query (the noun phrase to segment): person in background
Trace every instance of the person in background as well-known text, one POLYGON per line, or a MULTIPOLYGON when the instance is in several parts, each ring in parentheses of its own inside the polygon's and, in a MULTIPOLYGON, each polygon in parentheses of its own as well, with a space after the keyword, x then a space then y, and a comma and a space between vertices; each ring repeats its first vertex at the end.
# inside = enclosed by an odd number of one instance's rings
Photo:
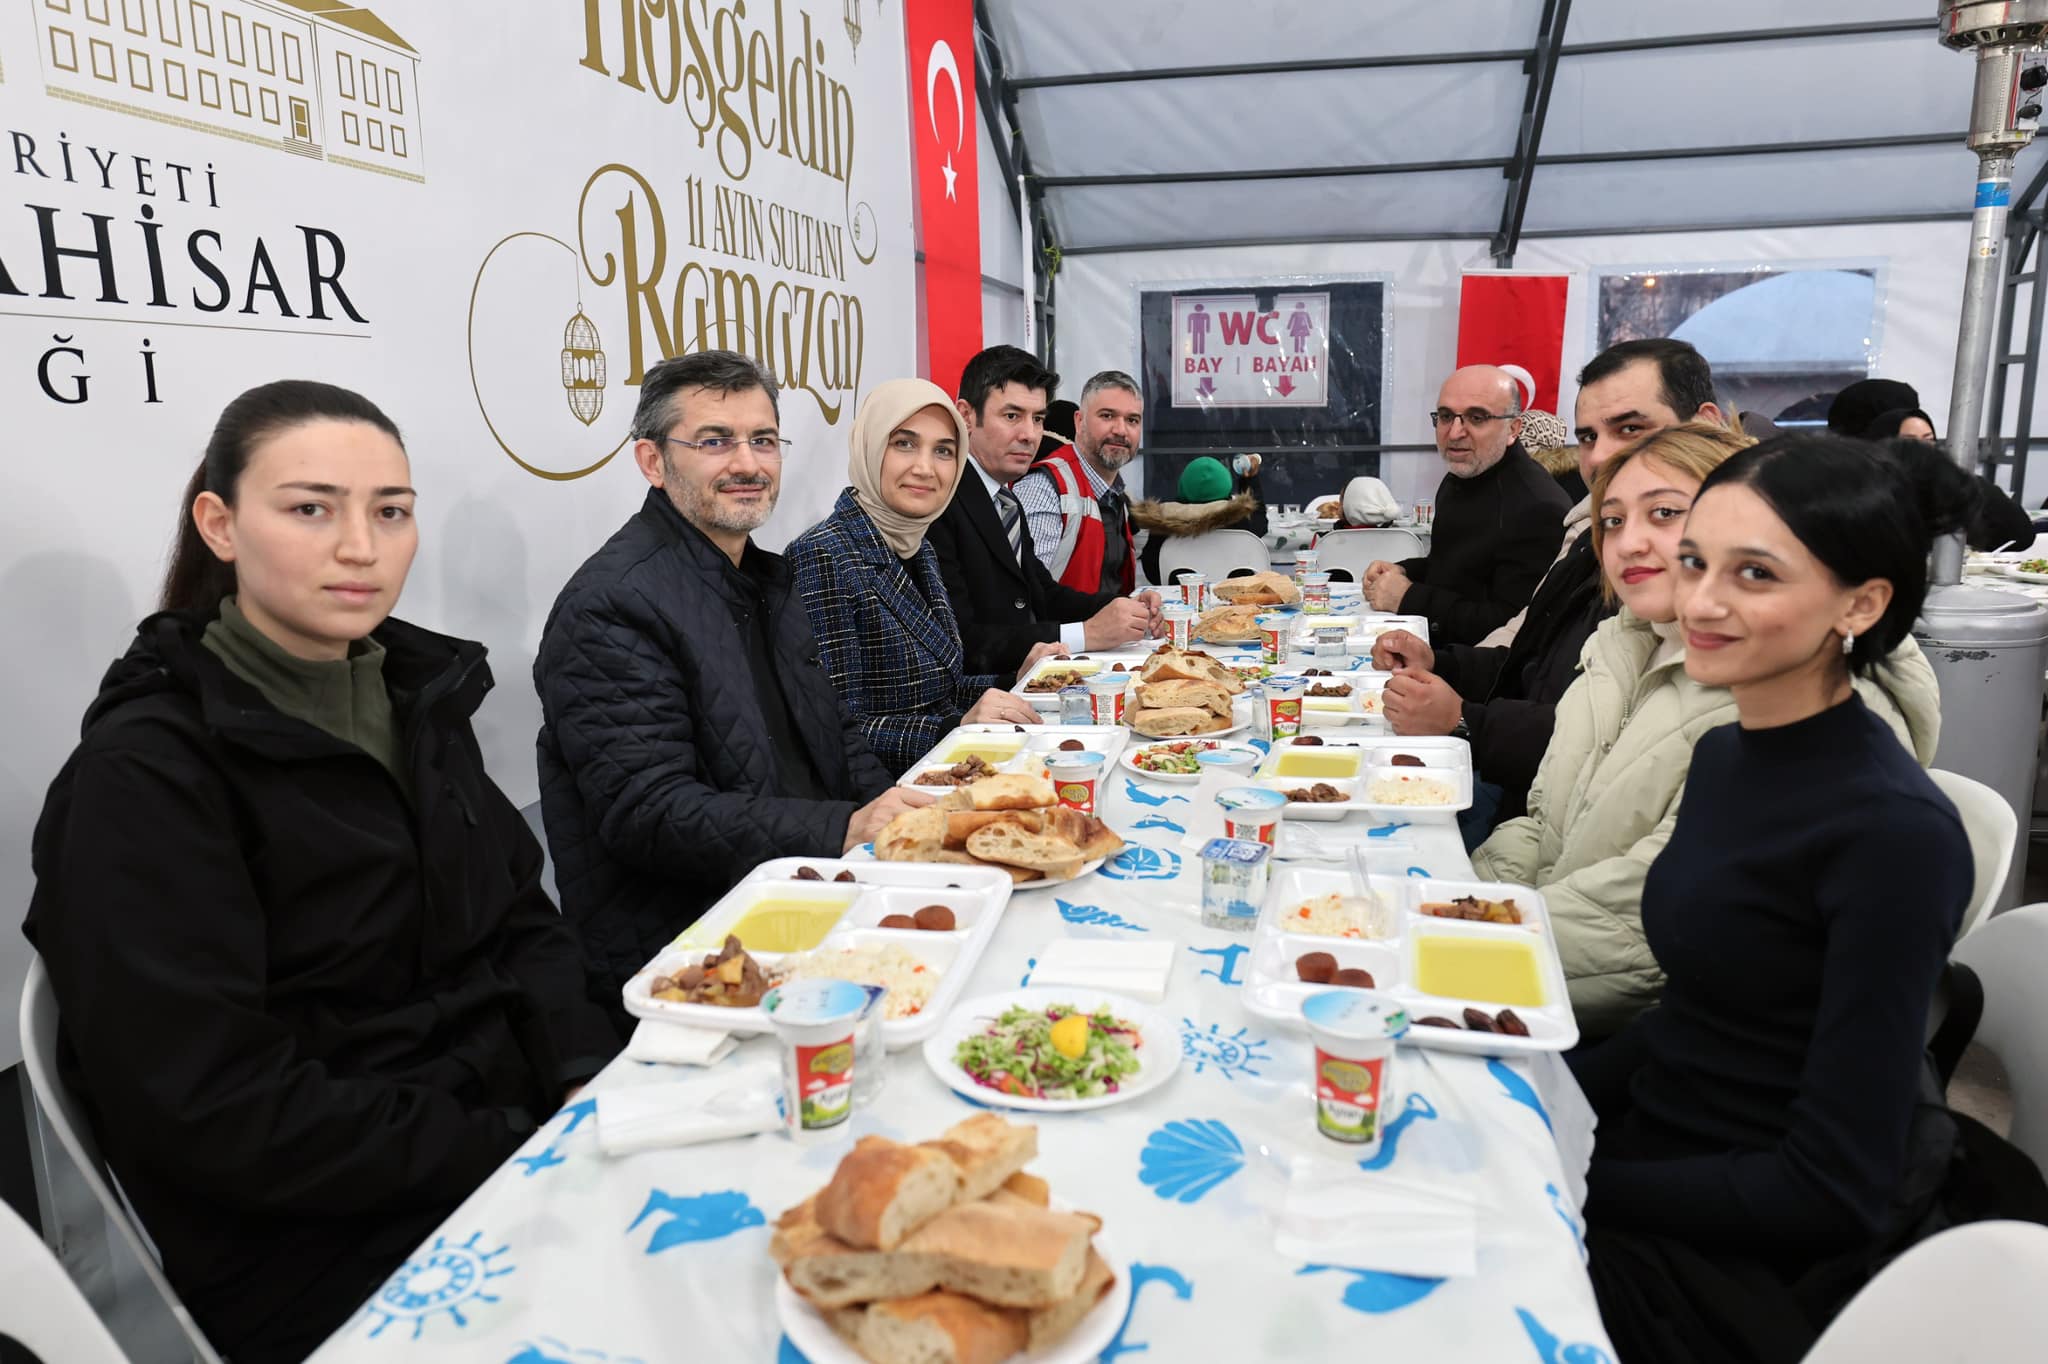
MULTIPOLYGON (((1979 499, 1967 528, 1966 541, 1971 550, 2024 550, 2033 546, 2036 535, 2031 516, 1987 475, 1977 477, 1979 499)), ((1909 449, 1897 452, 1904 458, 1916 461, 1930 457, 1948 460, 1948 454, 1940 449, 1932 420, 1925 412, 1915 408, 1892 410, 1871 421, 1864 438, 1879 442, 1902 440, 1926 449, 1909 449)))
POLYGON ((1012 487, 1025 512, 1035 551, 1048 573, 1065 586, 1081 592, 1108 595, 1127 595, 1136 587, 1137 556, 1129 510, 1129 496, 1120 473, 1135 455, 1143 427, 1143 402, 1133 378, 1119 371, 1104 371, 1092 376, 1082 390, 1073 442, 1043 456, 1012 487))
POLYGON ((1148 534, 1139 554, 1145 580, 1163 587, 1172 585, 1161 574, 1160 555, 1164 543, 1175 536, 1193 536, 1220 529, 1241 528, 1261 537, 1267 533, 1267 515, 1257 493, 1258 455, 1233 456, 1233 464, 1241 463, 1248 472, 1240 476, 1214 456, 1200 456, 1190 462, 1178 479, 1178 501, 1141 500, 1130 505, 1131 522, 1148 534))
POLYGON ((418 543, 409 462, 394 422, 362 395, 321 383, 285 380, 245 391, 223 410, 180 507, 180 529, 159 612, 143 620, 86 714, 80 744, 53 782, 33 838, 34 893, 23 930, 43 960, 59 1007, 58 1064, 178 1293, 215 1349, 239 1363, 301 1360, 324 1339, 618 1047, 607 1021, 584 1001, 577 943, 541 887, 542 852, 516 809, 487 775, 470 719, 492 683, 483 648, 393 618, 418 543))
MULTIPOLYGON (((1557 703, 1555 730, 1528 798, 1528 815, 1502 824, 1472 857, 1479 878, 1535 886, 1543 892, 1581 1034, 1591 1040, 1611 1035, 1657 1000, 1664 980, 1640 922, 1644 877, 1671 834, 1699 737, 1735 719, 1736 698, 1687 671, 1688 644, 1677 623, 1680 542, 1693 499, 1715 468, 1754 443, 1716 424, 1690 423, 1660 431, 1613 456, 1594 478, 1592 539, 1606 591, 1622 608, 1597 628, 1582 654, 1582 673, 1557 703)), ((1873 713, 1923 765, 1932 760, 1939 728, 1939 694, 1932 670, 1911 638, 1896 641, 1858 688, 1873 713)), ((1759 561, 1745 580, 1763 583, 1772 566, 1759 561)), ((1804 438, 1781 439, 1773 448, 1797 449, 1804 438)))
MULTIPOLYGON (((1469 846, 1476 846, 1497 821, 1523 814, 1525 797, 1550 739, 1555 705, 1576 676, 1584 642, 1611 609, 1601 591, 1598 559, 1585 532, 1591 519, 1590 498, 1571 509, 1564 520, 1565 546, 1524 611, 1477 648, 1453 645, 1439 650, 1404 630, 1381 636, 1373 651, 1374 667, 1399 671, 1385 692, 1385 713, 1395 733, 1468 737, 1477 774, 1474 807, 1460 820, 1469 846)), ((1612 456, 1643 436, 1689 419, 1720 423, 1709 365, 1689 344, 1664 338, 1619 343, 1596 356, 1577 376, 1576 425, 1581 473, 1590 482, 1612 456)))
POLYGON ((1827 426, 1831 432, 1855 438, 1868 438, 1873 425, 1880 416, 1890 411, 1918 409, 1920 401, 1916 388, 1907 383, 1885 379, 1865 379, 1848 384, 1832 399, 1827 416, 1827 426))
POLYGON ((1448 472, 1438 490, 1429 555, 1393 563, 1377 561, 1367 567, 1362 588, 1371 609, 1428 617, 1433 641, 1473 645, 1524 607, 1557 553, 1561 536, 1560 519, 1570 505, 1562 489, 1528 455, 1517 440, 1521 430, 1521 388, 1512 376, 1494 366, 1469 366, 1456 371, 1443 385, 1430 419, 1448 472))
POLYGON ((1523 426, 1520 438, 1522 446, 1537 463, 1558 482, 1570 502, 1575 503, 1587 497, 1588 489, 1578 469, 1578 445, 1570 429, 1557 415, 1537 409, 1528 409, 1523 412, 1523 426))
POLYGON ((1375 476, 1361 475, 1349 479, 1341 496, 1338 523, 1334 530, 1387 527, 1396 524, 1401 514, 1399 506, 1385 483, 1375 476))
MULTIPOLYGON (((1071 443, 1076 439, 1078 406, 1074 401, 1066 399, 1053 399, 1047 407, 1043 434, 1061 443, 1071 443)), ((1050 451, 1042 447, 1041 456, 1050 451)))
POLYGON ((951 504, 927 530, 962 637, 967 672, 976 675, 1013 673, 1024 665, 1036 644, 1058 642, 1069 652, 1117 648, 1157 633, 1157 594, 1130 597, 1074 590, 1056 581, 1038 558, 1020 500, 1011 487, 1031 466, 1042 434, 1045 410, 1059 378, 1029 353, 1012 346, 996 346, 976 354, 963 369, 957 405, 968 424, 971 462, 951 504))
POLYGON ((831 687, 785 561, 750 539, 776 505, 785 460, 775 381, 755 360, 731 351, 706 351, 663 360, 645 374, 632 426, 634 459, 650 488, 639 511, 571 576, 548 614, 533 673, 543 712, 538 754, 543 814, 565 912, 582 935, 591 995, 626 1025, 619 993, 626 980, 760 862, 787 855, 834 857, 871 839, 896 814, 924 799, 896 787, 831 687))
POLYGON ((1803 1357, 1827 1322, 1882 1264, 1948 1223, 1945 1181, 1957 1130, 1923 1061, 1929 1003, 1972 891, 1972 851, 1956 812, 1872 704, 1868 684, 1892 674, 1924 600, 1931 540, 1968 519, 1972 486, 1951 463, 1920 464, 1910 475, 1879 449, 1829 435, 1788 435, 1728 459, 1701 485, 1677 548, 1675 601, 1691 683, 1730 695, 1737 719, 1700 737, 1683 803, 1642 888, 1642 931, 1665 982, 1661 1004, 1604 1045, 1568 1058, 1599 1119, 1585 1208, 1589 1272, 1618 1358, 1688 1364, 1788 1364, 1803 1357))
MULTIPOLYGON (((960 636, 926 531, 953 498, 968 458, 966 425, 944 391, 922 378, 884 382, 869 393, 855 415, 848 459, 849 482, 829 516, 790 542, 785 552, 830 680, 877 757, 899 775, 962 723, 1038 724, 1039 714, 1024 698, 999 688, 1011 679, 964 674, 960 636)), ((1028 654, 1024 672, 1059 645, 1048 643, 1028 654)))

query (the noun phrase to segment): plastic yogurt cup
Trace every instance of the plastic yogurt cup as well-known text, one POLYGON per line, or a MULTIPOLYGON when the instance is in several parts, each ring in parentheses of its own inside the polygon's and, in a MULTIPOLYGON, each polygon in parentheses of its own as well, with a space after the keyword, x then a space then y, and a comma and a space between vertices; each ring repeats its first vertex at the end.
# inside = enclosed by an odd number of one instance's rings
POLYGON ((1108 726, 1122 723, 1131 676, 1128 672, 1099 674, 1088 679, 1085 685, 1090 705, 1090 723, 1097 726, 1108 726))
POLYGON ((1297 574, 1301 592, 1301 606, 1304 614, 1317 615, 1328 615, 1331 608, 1331 590, 1329 573, 1324 571, 1311 571, 1297 574))
POLYGON ((1184 603, 1174 602, 1162 607, 1162 615, 1166 629, 1168 642, 1177 649, 1187 650, 1193 646, 1192 632, 1199 613, 1194 608, 1184 603))
POLYGON ((1394 1061, 1396 1042, 1409 1028, 1405 1007, 1389 995, 1371 990, 1341 988, 1318 992, 1304 1000, 1302 1010, 1315 1051, 1313 1072, 1318 1130, 1325 1136, 1354 1146, 1361 1156, 1378 1151, 1383 1135, 1382 1115, 1395 1109, 1394 1061))
POLYGON ((1104 755, 1098 752, 1061 752, 1048 756, 1045 767, 1046 775, 1054 786, 1057 802, 1061 806, 1091 815, 1095 814, 1098 782, 1103 769, 1104 755))
POLYGON ((1261 728, 1266 738, 1276 743, 1298 737, 1302 731, 1304 698, 1307 684, 1305 677, 1272 677, 1266 680, 1263 691, 1266 722, 1261 728))
POLYGON ((1178 585, 1184 604, 1199 612, 1203 605, 1208 581, 1207 575, 1197 572, 1187 572, 1179 578, 1178 585))
POLYGON ((1224 838, 1257 842, 1272 848, 1276 843, 1278 825, 1284 814, 1288 801, 1284 793, 1265 787, 1246 786, 1228 788, 1218 793, 1216 800, 1223 813, 1224 838))
POLYGON ((872 988, 843 980, 810 978, 788 982, 771 990, 762 1002, 780 1044, 785 1129, 798 1138, 813 1136, 844 1124, 851 1114, 855 1095, 854 1079, 859 1058, 858 1042, 868 1015, 881 1016, 872 988))
POLYGON ((1294 576, 1298 584, 1305 586, 1309 575, 1320 570, 1320 554, 1318 548, 1302 548, 1296 552, 1295 571, 1294 576))
POLYGON ((1269 665, 1278 665, 1282 660, 1285 650, 1285 642, 1293 617, 1277 613, 1258 615, 1255 620, 1261 643, 1261 661, 1269 665))

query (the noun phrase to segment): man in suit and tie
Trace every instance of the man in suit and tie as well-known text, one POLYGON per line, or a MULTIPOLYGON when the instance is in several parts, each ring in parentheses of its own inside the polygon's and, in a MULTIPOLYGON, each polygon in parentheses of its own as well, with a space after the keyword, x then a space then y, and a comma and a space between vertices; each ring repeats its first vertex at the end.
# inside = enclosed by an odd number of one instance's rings
POLYGON ((1014 674, 1037 646, 1063 646, 1071 652, 1117 648, 1146 638, 1158 625, 1158 594, 1087 593, 1060 584, 1046 570, 1035 550, 1023 510, 1010 486, 1029 469, 1037 454, 1045 413, 1059 377, 1022 349, 998 345, 973 356, 962 373, 958 406, 968 425, 971 463, 949 508, 927 531, 963 638, 966 670, 972 674, 1014 674))

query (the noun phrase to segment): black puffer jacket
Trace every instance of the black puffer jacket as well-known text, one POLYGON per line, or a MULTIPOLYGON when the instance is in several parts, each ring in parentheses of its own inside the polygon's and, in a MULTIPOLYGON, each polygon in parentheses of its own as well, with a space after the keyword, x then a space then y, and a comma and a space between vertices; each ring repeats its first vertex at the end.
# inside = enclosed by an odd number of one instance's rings
POLYGON ((1580 533, 1540 582, 1512 644, 1506 647, 1447 646, 1437 651, 1437 673, 1465 699, 1461 714, 1469 729, 1474 769, 1480 779, 1503 787, 1499 822, 1526 814, 1526 798, 1553 732, 1556 703, 1580 673, 1579 659, 1589 636, 1616 607, 1602 598, 1600 568, 1588 533, 1580 533))
POLYGON ((564 910, 582 933, 593 998, 616 1010, 621 984, 758 863, 784 855, 838 856, 852 811, 885 791, 893 780, 848 718, 824 669, 785 561, 771 554, 766 592, 777 681, 830 800, 800 800, 779 795, 776 758, 738 628, 723 553, 685 522, 660 490, 651 490, 641 510, 573 575, 550 612, 533 672, 545 716, 537 745, 543 812, 564 910))
POLYGON ((165 612, 146 619, 87 714, 82 742, 52 785, 33 842, 36 889, 24 930, 47 964, 60 1009, 60 1065, 87 1105, 104 1151, 158 1246, 170 1278, 216 1346, 240 1359, 298 1358, 336 1325, 617 1046, 605 1019, 584 1000, 576 941, 540 887, 541 848, 485 772, 469 720, 491 683, 482 648, 390 620, 375 633, 414 791, 411 801, 375 757, 273 707, 202 644, 196 616, 165 612))

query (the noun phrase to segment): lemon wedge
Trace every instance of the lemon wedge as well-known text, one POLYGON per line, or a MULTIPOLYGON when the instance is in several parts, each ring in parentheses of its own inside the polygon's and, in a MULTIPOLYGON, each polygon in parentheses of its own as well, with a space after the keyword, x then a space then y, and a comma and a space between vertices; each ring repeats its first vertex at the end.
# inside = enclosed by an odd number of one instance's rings
POLYGON ((1049 1039, 1053 1048, 1062 1055, 1071 1059, 1078 1059, 1083 1056, 1087 1048, 1089 1029, 1089 1020, 1085 1015, 1075 1014, 1061 1019, 1053 1024, 1049 1033, 1049 1039))

